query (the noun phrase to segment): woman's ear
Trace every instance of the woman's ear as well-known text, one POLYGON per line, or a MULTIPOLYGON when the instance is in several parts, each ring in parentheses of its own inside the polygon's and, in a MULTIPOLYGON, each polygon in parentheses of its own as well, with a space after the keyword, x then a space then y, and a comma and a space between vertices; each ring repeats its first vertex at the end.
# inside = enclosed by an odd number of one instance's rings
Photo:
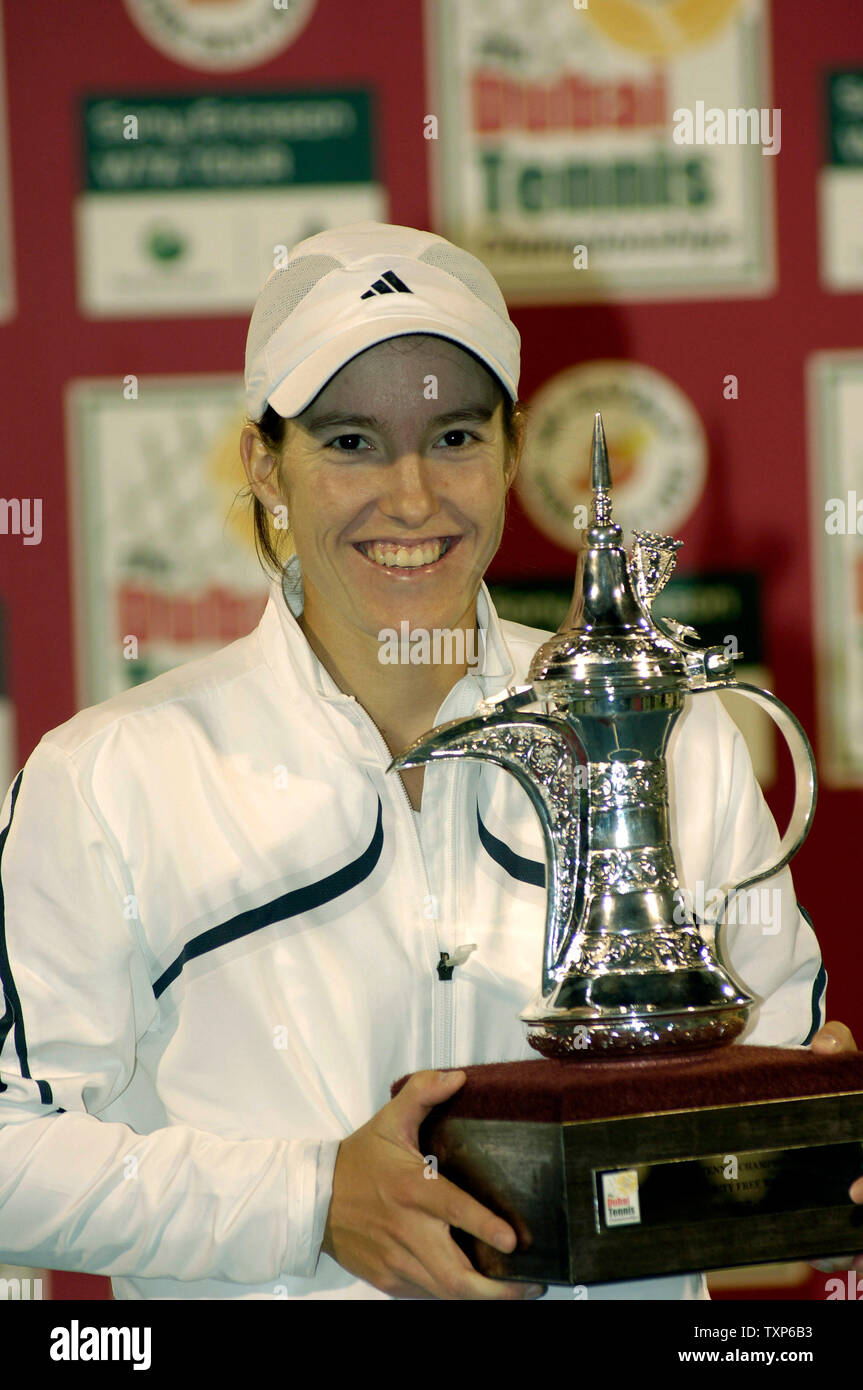
POLYGON ((250 424, 243 428, 240 435, 240 455, 250 488, 266 509, 271 513, 277 505, 284 502, 279 486, 278 459, 269 452, 264 444, 256 427, 250 424))
POLYGON ((505 473, 507 490, 511 487, 517 475, 526 443, 527 419, 525 410, 518 406, 513 413, 513 428, 515 435, 515 446, 509 449, 505 473))

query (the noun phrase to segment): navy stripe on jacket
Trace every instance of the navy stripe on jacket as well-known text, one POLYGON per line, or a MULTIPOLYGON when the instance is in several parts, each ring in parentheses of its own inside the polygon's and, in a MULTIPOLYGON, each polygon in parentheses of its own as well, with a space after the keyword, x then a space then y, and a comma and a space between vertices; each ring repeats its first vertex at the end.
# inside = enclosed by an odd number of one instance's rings
POLYGON ((154 994, 157 999, 179 975, 186 963, 226 944, 272 924, 308 912, 345 894, 367 878, 377 865, 383 846, 383 810, 381 800, 378 796, 377 821, 371 841, 358 858, 331 874, 302 888, 290 891, 264 904, 236 915, 225 922, 209 929, 189 941, 153 985, 154 994))

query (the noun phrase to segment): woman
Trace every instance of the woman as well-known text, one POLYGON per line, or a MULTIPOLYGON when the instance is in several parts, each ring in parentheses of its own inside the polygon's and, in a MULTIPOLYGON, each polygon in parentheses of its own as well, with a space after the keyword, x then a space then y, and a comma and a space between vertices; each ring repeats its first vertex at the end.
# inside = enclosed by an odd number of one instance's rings
MULTIPOLYGON (((246 366, 249 423, 240 440, 262 550, 277 570, 261 625, 247 638, 80 714, 44 737, 13 786, 2 811, 6 1018, 0 1065, 0 1257, 112 1275, 117 1298, 521 1298, 537 1292, 481 1278, 451 1239, 450 1224, 509 1250, 514 1232, 446 1179, 430 1182, 416 1138, 420 1120, 462 1082, 433 1068, 532 1056, 517 1016, 538 982, 544 913, 541 836, 522 789, 501 769, 462 760, 388 776, 389 757, 433 724, 473 711, 479 699, 522 679, 543 633, 499 620, 480 580, 498 544, 524 436, 517 394, 519 340, 494 281, 475 259, 424 231, 365 223, 310 237, 264 285, 250 324, 246 366), (382 663, 381 633, 409 628, 463 634, 462 661, 427 665, 382 663), (282 574, 275 544, 287 523, 295 551, 282 574), (390 1082, 407 1071, 420 1073, 389 1103, 390 1082), (480 633, 481 662, 468 663, 469 638, 480 633)), ((686 885, 738 877, 777 838, 735 729, 711 696, 680 716, 670 751, 677 849, 686 885)), ((782 1044, 807 1042, 821 1023, 824 978, 814 934, 797 910, 789 873, 782 874, 782 928, 755 942, 729 933, 730 962, 762 1000, 746 1040, 782 1044)), ((704 1297, 702 1276, 592 1287, 591 1298, 704 1297)))

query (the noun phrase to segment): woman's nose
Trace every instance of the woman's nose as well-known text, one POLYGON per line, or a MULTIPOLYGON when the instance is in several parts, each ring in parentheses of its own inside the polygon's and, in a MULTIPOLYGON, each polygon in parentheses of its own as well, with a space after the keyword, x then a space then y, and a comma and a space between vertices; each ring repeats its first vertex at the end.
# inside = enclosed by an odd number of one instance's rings
POLYGON ((439 504, 432 480, 430 468, 418 454, 408 454, 402 456, 386 469, 386 481, 379 500, 380 510, 386 515, 414 527, 422 524, 437 512, 439 504))

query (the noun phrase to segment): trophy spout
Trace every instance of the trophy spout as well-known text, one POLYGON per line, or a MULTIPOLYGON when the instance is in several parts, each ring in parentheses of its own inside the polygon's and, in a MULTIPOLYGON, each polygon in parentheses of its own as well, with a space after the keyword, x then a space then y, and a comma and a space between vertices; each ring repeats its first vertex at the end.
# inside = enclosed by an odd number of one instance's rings
POLYGON ((387 770, 399 771, 438 759, 462 757, 490 761, 508 770, 525 789, 540 820, 549 868, 541 987, 545 994, 553 990, 584 910, 585 876, 579 849, 586 820, 586 783, 585 751, 573 729, 563 720, 548 716, 519 713, 515 706, 536 701, 531 687, 504 701, 490 712, 450 721, 423 735, 394 759, 387 770))

